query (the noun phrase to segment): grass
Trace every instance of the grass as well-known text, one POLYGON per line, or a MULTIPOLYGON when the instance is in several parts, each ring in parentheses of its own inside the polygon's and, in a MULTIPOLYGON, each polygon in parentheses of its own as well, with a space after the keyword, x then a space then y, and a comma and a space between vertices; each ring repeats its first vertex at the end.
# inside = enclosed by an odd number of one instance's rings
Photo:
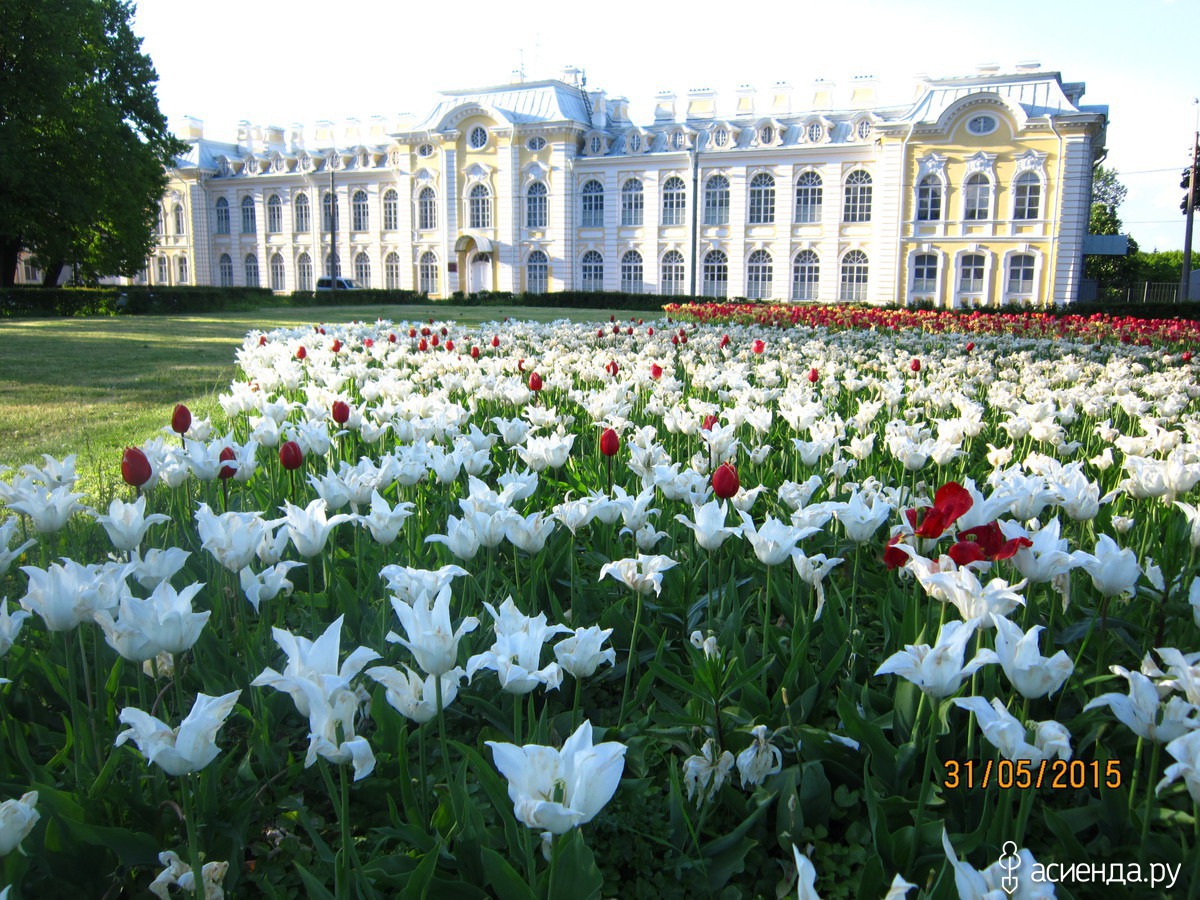
POLYGON ((547 321, 564 318, 585 321, 661 315, 656 309, 638 313, 593 309, 445 306, 432 313, 428 307, 376 305, 272 309, 204 315, 66 319, 0 319, 0 394, 7 400, 0 408, 0 464, 12 466, 40 461, 42 453, 58 457, 78 452, 82 487, 91 502, 106 501, 110 486, 119 479, 119 460, 124 447, 144 442, 168 424, 175 403, 186 403, 196 417, 220 415, 217 395, 226 388, 236 373, 234 352, 248 331, 319 322, 386 319, 423 321, 431 315, 473 325, 509 317, 547 321))

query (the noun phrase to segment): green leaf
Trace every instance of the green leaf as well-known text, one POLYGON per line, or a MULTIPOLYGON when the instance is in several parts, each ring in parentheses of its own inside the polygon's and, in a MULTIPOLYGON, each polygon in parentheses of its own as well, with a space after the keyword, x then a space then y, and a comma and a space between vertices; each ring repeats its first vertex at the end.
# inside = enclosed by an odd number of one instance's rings
POLYGON ((293 864, 305 886, 309 898, 316 898, 316 900, 337 900, 333 894, 312 874, 298 862, 294 862, 293 864))
POLYGON ((500 854, 488 848, 483 848, 481 854, 488 886, 495 894, 498 900, 536 900, 536 895, 526 882, 500 854))
POLYGON ((587 846, 579 829, 573 829, 565 834, 554 837, 557 846, 553 847, 546 900, 596 900, 599 896, 604 882, 591 849, 587 846))
POLYGON ((436 872, 441 849, 439 845, 426 853, 421 862, 413 873, 408 883, 400 895, 401 900, 421 900, 426 897, 436 872))

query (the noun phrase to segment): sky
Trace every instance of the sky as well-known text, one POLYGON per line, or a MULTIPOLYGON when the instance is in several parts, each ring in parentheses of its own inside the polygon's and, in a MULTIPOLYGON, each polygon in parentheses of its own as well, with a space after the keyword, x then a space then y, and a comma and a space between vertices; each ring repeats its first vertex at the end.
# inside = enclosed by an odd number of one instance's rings
POLYGON ((529 5, 461 0, 451 5, 362 0, 352 4, 290 0, 285 4, 222 0, 138 0, 134 27, 157 70, 159 105, 175 125, 186 115, 203 119, 208 137, 231 138, 239 121, 280 125, 429 111, 439 91, 508 83, 515 68, 523 67, 527 81, 558 76, 566 64, 585 70, 588 87, 630 99, 633 119, 648 122, 655 93, 710 88, 730 96, 743 83, 765 90, 780 80, 795 87, 794 108, 803 107, 814 80, 825 77, 847 93, 854 76, 877 76, 880 101, 911 101, 918 75, 945 76, 971 74, 981 65, 996 64, 1008 72, 1019 62, 1035 61, 1069 81, 1087 83, 1083 103, 1109 105, 1106 166, 1116 168, 1129 193, 1118 215, 1143 250, 1179 250, 1183 244, 1180 174, 1188 164, 1200 106, 1200 59, 1194 44, 1200 29, 1200 0, 1043 0, 1038 4, 1007 4, 938 0, 861 0, 855 3, 818 4, 805 0, 757 0, 752 4, 706 2, 687 6, 652 0, 529 5))

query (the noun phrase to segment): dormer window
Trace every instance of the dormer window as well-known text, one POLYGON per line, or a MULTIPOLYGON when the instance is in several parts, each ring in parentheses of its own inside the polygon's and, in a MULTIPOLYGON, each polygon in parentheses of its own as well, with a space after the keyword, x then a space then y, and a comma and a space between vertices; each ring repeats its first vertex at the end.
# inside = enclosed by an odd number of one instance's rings
POLYGON ((713 141, 715 146, 720 147, 724 147, 728 144, 729 138, 729 132, 724 128, 718 128, 713 133, 713 141))
POLYGON ((998 126, 997 121, 993 116, 987 115, 979 115, 971 118, 967 124, 967 130, 974 135, 981 136, 989 134, 996 130, 998 126))
POLYGON ((857 124, 857 135, 860 140, 866 140, 869 136, 871 132, 871 123, 867 120, 864 119, 857 124))
POLYGON ((300 170, 306 172, 312 170, 312 159, 308 154, 302 153, 298 159, 298 163, 300 170))
POLYGON ((635 153, 640 152, 642 145, 642 138, 639 132, 634 132, 629 135, 628 142, 629 151, 635 153))
POLYGON ((546 145, 546 139, 540 136, 535 136, 528 141, 527 146, 530 151, 536 152, 542 150, 546 145))
POLYGON ((603 141, 599 135, 594 135, 590 141, 589 147, 591 155, 600 155, 603 148, 603 141))
POLYGON ((484 148, 488 141, 488 132, 483 126, 476 126, 469 131, 468 140, 468 144, 471 149, 476 150, 484 148))
POLYGON ((364 150, 360 153, 358 163, 360 168, 369 168, 371 165, 371 158, 368 152, 364 150))
POLYGON ((252 158, 248 157, 243 162, 243 167, 242 171, 244 175, 250 175, 257 174, 257 162, 252 158))
POLYGON ((672 145, 677 150, 681 150, 685 148, 686 142, 686 136, 683 131, 676 131, 672 137, 672 145))
POLYGON ((774 142, 775 132, 773 126, 769 125, 763 125, 759 132, 759 142, 763 145, 769 145, 774 142))
POLYGON ((389 166, 393 168, 399 168, 401 164, 401 160, 402 158, 400 148, 394 148, 389 151, 388 160, 389 166))
POLYGON ((419 146, 417 150, 418 156, 425 158, 432 156, 434 152, 434 148, 432 144, 426 143, 419 146))
POLYGON ((282 156, 276 156, 272 161, 271 168, 274 173, 284 173, 286 164, 282 156))
POLYGON ((821 141, 824 135, 824 128, 820 123, 814 122, 808 126, 806 133, 807 138, 810 143, 817 143, 821 141))

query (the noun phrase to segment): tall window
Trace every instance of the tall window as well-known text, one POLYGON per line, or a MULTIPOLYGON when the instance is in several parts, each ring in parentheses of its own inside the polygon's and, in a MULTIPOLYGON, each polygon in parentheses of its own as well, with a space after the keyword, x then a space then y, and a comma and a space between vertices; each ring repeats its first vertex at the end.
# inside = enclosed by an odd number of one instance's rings
POLYGON ((226 235, 230 234, 230 217, 229 204, 226 198, 221 197, 216 200, 215 206, 216 222, 216 233, 226 235))
POLYGON ((963 219, 968 220, 986 220, 990 218, 991 196, 991 185, 987 177, 981 173, 976 173, 968 177, 964 185, 964 202, 963 219))
POLYGON ((581 227, 602 227, 604 223, 604 193, 602 183, 591 179, 582 187, 582 206, 581 227))
POLYGON ((363 190, 356 190, 352 196, 351 202, 352 208, 352 228, 356 231, 364 231, 369 229, 369 210, 367 193, 363 190))
POLYGON ((526 228, 541 229, 547 227, 547 218, 548 190, 545 184, 541 182, 535 182, 528 187, 526 202, 526 228))
POLYGON ((176 203, 172 209, 174 232, 177 235, 185 235, 185 226, 184 211, 181 204, 176 203))
POLYGON ((438 292, 439 273, 437 256, 431 251, 426 251, 420 256, 418 264, 418 273, 419 281, 418 288, 420 292, 431 295, 438 292))
POLYGON ((621 279, 621 291, 628 293, 643 293, 643 258, 639 252, 631 250, 626 252, 621 259, 620 275, 621 279))
POLYGON ((399 227, 399 197, 397 191, 393 189, 388 189, 383 196, 383 228, 387 231, 396 231, 399 227))
POLYGON ((917 193, 917 212, 916 217, 918 221, 939 221, 941 217, 943 188, 940 180, 936 175, 930 174, 921 179, 917 193))
POLYGON ((643 222, 644 198, 643 183, 637 178, 626 181, 622 188, 621 197, 621 226, 641 226, 643 222))
POLYGON ((795 221, 799 224, 810 224, 819 222, 821 217, 822 203, 822 178, 815 172, 810 171, 801 174, 796 183, 795 212, 795 221))
POLYGON ((981 293, 984 289, 985 267, 985 257, 981 254, 968 254, 961 257, 960 270, 960 293, 981 293))
POLYGON ((328 191, 323 194, 322 202, 323 226, 323 232, 329 232, 333 231, 337 224, 339 219, 337 198, 328 191))
POLYGON ((244 234, 252 234, 256 232, 256 218, 254 201, 252 197, 246 195, 241 202, 241 232, 244 234))
POLYGON ((491 197, 489 188, 482 184, 476 184, 471 190, 469 196, 469 227, 476 229, 485 229, 491 227, 491 197))
POLYGON ((661 262, 660 273, 660 293, 666 295, 678 295, 684 293, 685 269, 685 261, 683 255, 678 251, 671 250, 664 255, 661 262))
POLYGON ((581 290, 586 291, 603 291, 603 259, 600 253, 596 251, 589 251, 582 256, 581 267, 581 290))
POLYGON ((775 213, 775 180, 769 173, 761 172, 753 177, 750 183, 749 194, 749 224, 773 224, 775 213))
POLYGON ((418 199, 418 230, 432 230, 437 228, 437 200, 435 191, 430 187, 426 187, 421 190, 418 199))
POLYGON ((526 291, 531 294, 545 294, 548 289, 548 259, 545 253, 539 250, 534 250, 528 256, 526 266, 526 291))
POLYGON ((681 225, 686 224, 686 186, 684 181, 676 176, 671 176, 663 184, 662 225, 681 225))
POLYGON ((772 294, 773 273, 772 258, 768 251, 759 249, 751 254, 747 263, 747 297, 754 299, 769 298, 772 294))
POLYGON ((936 290, 936 285, 938 262, 936 254, 928 253, 924 254, 917 254, 913 259, 913 292, 931 292, 936 290))
POLYGON ((728 179, 724 176, 718 174, 709 178, 705 185, 704 198, 704 225, 728 225, 729 217, 730 188, 728 179))
POLYGON ((1019 254, 1011 257, 1009 261, 1008 284, 1007 291, 1011 294, 1032 294, 1034 287, 1034 269, 1035 259, 1033 255, 1027 254, 1019 254))
POLYGON ((865 301, 867 297, 868 277, 869 273, 868 258, 864 252, 859 250, 852 250, 843 257, 840 276, 840 300, 845 301, 865 301))
POLYGON ((861 170, 855 170, 849 174, 845 182, 843 213, 843 221, 847 223, 865 223, 871 221, 872 205, 872 178, 868 172, 861 170))
POLYGON ((274 234, 282 231, 282 201, 278 195, 272 194, 268 200, 267 207, 268 216, 267 221, 267 232, 274 234))
MULTIPOLYGON (((157 257, 158 283, 164 285, 169 284, 169 266, 167 258, 161 255, 157 257)), ((232 265, 230 265, 230 285, 232 285, 232 265)))
POLYGON ((324 261, 326 275, 334 277, 341 277, 340 256, 336 252, 332 254, 326 254, 324 261))
POLYGON ((819 259, 817 253, 811 250, 806 250, 798 253, 793 262, 792 279, 792 299, 809 301, 816 300, 818 296, 819 268, 819 259))
POLYGON ((393 251, 386 255, 384 260, 385 288, 389 290, 396 290, 400 288, 400 259, 397 253, 393 251))
POLYGON ((307 194, 302 193, 297 195, 294 202, 294 230, 298 233, 305 233, 309 232, 311 225, 311 215, 310 202, 307 194))
POLYGON ((166 230, 164 218, 164 211, 160 205, 157 212, 157 217, 156 234, 162 236, 166 234, 166 230))
POLYGON ((355 255, 354 264, 355 280, 360 287, 367 288, 371 286, 371 268, 369 256, 364 252, 360 252, 355 255))
POLYGON ((711 250, 704 257, 702 269, 702 292, 704 296, 713 297, 727 297, 728 285, 728 259, 725 253, 719 250, 711 250))
POLYGON ((313 291, 313 267, 311 258, 307 252, 302 252, 297 260, 297 290, 302 291, 313 291))
POLYGON ((258 287, 260 283, 259 280, 259 270, 257 256, 253 253, 245 255, 244 264, 245 282, 247 287, 258 287))
POLYGON ((1036 173, 1027 171, 1018 176, 1015 183, 1013 219, 1018 220, 1030 220, 1039 218, 1041 186, 1040 180, 1036 173))
POLYGON ((187 284, 189 280, 189 276, 188 257, 180 255, 177 259, 177 284, 187 284))
POLYGON ((271 290, 278 292, 285 290, 285 269, 283 257, 280 253, 276 252, 270 258, 269 265, 271 290))
POLYGON ((229 254, 222 254, 219 259, 218 265, 219 275, 219 285, 222 287, 233 287, 233 267, 232 260, 229 254))

